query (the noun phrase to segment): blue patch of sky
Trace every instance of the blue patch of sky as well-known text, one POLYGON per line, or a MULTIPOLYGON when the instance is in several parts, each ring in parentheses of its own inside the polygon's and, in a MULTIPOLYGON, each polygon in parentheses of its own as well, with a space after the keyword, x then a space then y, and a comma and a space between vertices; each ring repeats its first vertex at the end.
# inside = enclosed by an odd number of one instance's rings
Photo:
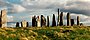
POLYGON ((21 3, 21 0, 4 0, 7 2, 18 4, 21 3))

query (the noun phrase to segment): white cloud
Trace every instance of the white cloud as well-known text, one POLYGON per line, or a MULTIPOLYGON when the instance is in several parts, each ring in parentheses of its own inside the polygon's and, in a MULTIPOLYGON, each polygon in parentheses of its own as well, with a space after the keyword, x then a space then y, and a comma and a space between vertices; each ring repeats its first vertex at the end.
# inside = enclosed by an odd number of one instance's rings
POLYGON ((13 16, 11 16, 7 15, 7 18, 8 22, 13 22, 13 16))
POLYGON ((11 8, 12 10, 10 11, 15 12, 21 12, 27 10, 25 8, 20 5, 14 4, 13 5, 11 8))
MULTIPOLYGON (((89 8, 90 7, 90 0, 21 0, 21 3, 20 4, 13 4, 13 3, 9 3, 9 2, 8 3, 7 2, 5 3, 5 1, 2 0, 2 1, 0 0, 0 6, 5 8, 11 11, 11 12, 22 12, 27 10, 35 9, 35 10, 33 10, 34 12, 31 12, 31 11, 29 13, 33 15, 39 15, 39 14, 44 14, 46 16, 46 15, 50 15, 54 13, 54 14, 57 13, 56 11, 53 11, 53 13, 52 12, 51 10, 49 13, 51 13, 51 14, 49 14, 47 13, 48 10, 46 11, 45 10, 50 8, 50 9, 56 10, 56 8, 60 8, 61 9, 61 11, 66 11, 66 12, 73 12, 71 13, 72 18, 76 19, 76 16, 79 15, 81 18, 80 18, 82 23, 88 23, 89 22, 90 23, 89 20, 90 20, 90 17, 89 17, 90 16, 90 8, 89 8), (36 9, 42 9, 42 11, 40 10, 40 11, 37 10, 36 9), (45 9, 43 12, 43 9, 45 9), (89 16, 86 16, 86 15, 89 15, 89 16), (8 5, 10 5, 9 7, 8 5), (78 13, 80 13, 78 14, 78 13), (38 11, 38 12, 37 12, 38 11), (41 11, 41 12, 40 11, 41 11), (45 11, 45 12, 44 11, 45 11)), ((10 16, 9 18, 14 18, 10 16)), ((12 20, 10 20, 11 22, 12 20)), ((66 14, 65 14, 66 15, 66 14)))
POLYGON ((72 0, 74 1, 70 0, 68 1, 67 1, 66 5, 63 7, 66 9, 72 9, 85 10, 90 10, 89 6, 90 8, 90 1, 88 0, 72 0))

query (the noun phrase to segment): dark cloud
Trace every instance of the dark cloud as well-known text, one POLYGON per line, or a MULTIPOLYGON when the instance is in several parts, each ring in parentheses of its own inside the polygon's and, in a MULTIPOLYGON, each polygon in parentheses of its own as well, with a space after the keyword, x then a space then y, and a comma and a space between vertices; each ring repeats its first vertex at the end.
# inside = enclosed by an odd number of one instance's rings
POLYGON ((86 2, 82 1, 68 1, 65 6, 65 7, 62 8, 61 11, 70 12, 74 13, 87 15, 90 16, 90 7, 89 9, 90 5, 90 2, 86 1, 88 2, 84 1, 86 2))

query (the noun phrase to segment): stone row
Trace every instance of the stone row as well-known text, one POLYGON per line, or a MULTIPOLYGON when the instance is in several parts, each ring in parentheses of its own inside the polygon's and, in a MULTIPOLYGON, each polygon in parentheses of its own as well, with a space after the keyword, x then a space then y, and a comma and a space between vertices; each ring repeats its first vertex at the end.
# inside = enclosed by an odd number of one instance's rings
MULTIPOLYGON (((47 16, 47 21, 46 19, 42 14, 40 19, 40 16, 36 16, 38 17, 34 16, 32 18, 32 27, 47 27, 45 26, 49 27, 50 26, 49 23, 50 19, 49 21, 49 16, 47 16)), ((62 11, 59 15, 59 8, 58 11, 58 18, 57 23, 56 25, 55 14, 53 14, 52 23, 52 27, 57 26, 63 26, 63 13, 62 11)), ((71 19, 70 13, 67 13, 67 17, 66 15, 67 19, 67 26, 73 26, 75 24, 74 19, 71 19)), ((79 24, 80 21, 80 17, 78 16, 77 16, 77 25, 80 26, 80 22, 79 24)), ((22 27, 26 26, 24 27, 26 27, 27 23, 23 21, 22 23, 22 27)), ((15 26, 19 26, 19 24, 17 23, 18 25, 15 26)))
MULTIPOLYGON (((46 19, 42 14, 40 18, 40 16, 35 17, 37 16, 33 16, 32 19, 32 27, 44 27, 48 26, 49 28, 50 24, 49 22, 50 22, 49 16, 47 16, 47 21, 46 19)), ((63 26, 63 12, 59 13, 60 10, 58 8, 58 18, 57 23, 55 19, 55 14, 53 14, 52 23, 52 27, 57 26, 63 26)), ((1 10, 0 17, 0 27, 6 27, 7 21, 7 13, 5 9, 3 10, 1 10)), ((74 19, 71 19, 70 13, 67 13, 67 17, 66 15, 67 19, 67 26, 73 26, 74 24, 74 19)), ((24 21, 21 22, 21 27, 29 27, 29 23, 24 20, 24 21)), ((80 22, 80 18, 81 17, 77 16, 77 25, 80 26, 81 25, 80 22)), ((18 21, 16 24, 16 27, 19 27, 20 26, 18 21)))

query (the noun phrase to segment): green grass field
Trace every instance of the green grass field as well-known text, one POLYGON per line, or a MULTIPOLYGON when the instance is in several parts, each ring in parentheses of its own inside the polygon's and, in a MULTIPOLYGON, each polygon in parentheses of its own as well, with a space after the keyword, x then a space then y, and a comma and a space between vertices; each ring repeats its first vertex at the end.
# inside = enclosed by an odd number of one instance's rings
POLYGON ((86 27, 82 26, 83 27, 77 26, 70 27, 64 26, 60 27, 62 26, 58 27, 42 27, 38 28, 40 27, 36 27, 28 28, 30 27, 26 28, 0 28, 0 40, 90 40, 90 27, 86 27))

